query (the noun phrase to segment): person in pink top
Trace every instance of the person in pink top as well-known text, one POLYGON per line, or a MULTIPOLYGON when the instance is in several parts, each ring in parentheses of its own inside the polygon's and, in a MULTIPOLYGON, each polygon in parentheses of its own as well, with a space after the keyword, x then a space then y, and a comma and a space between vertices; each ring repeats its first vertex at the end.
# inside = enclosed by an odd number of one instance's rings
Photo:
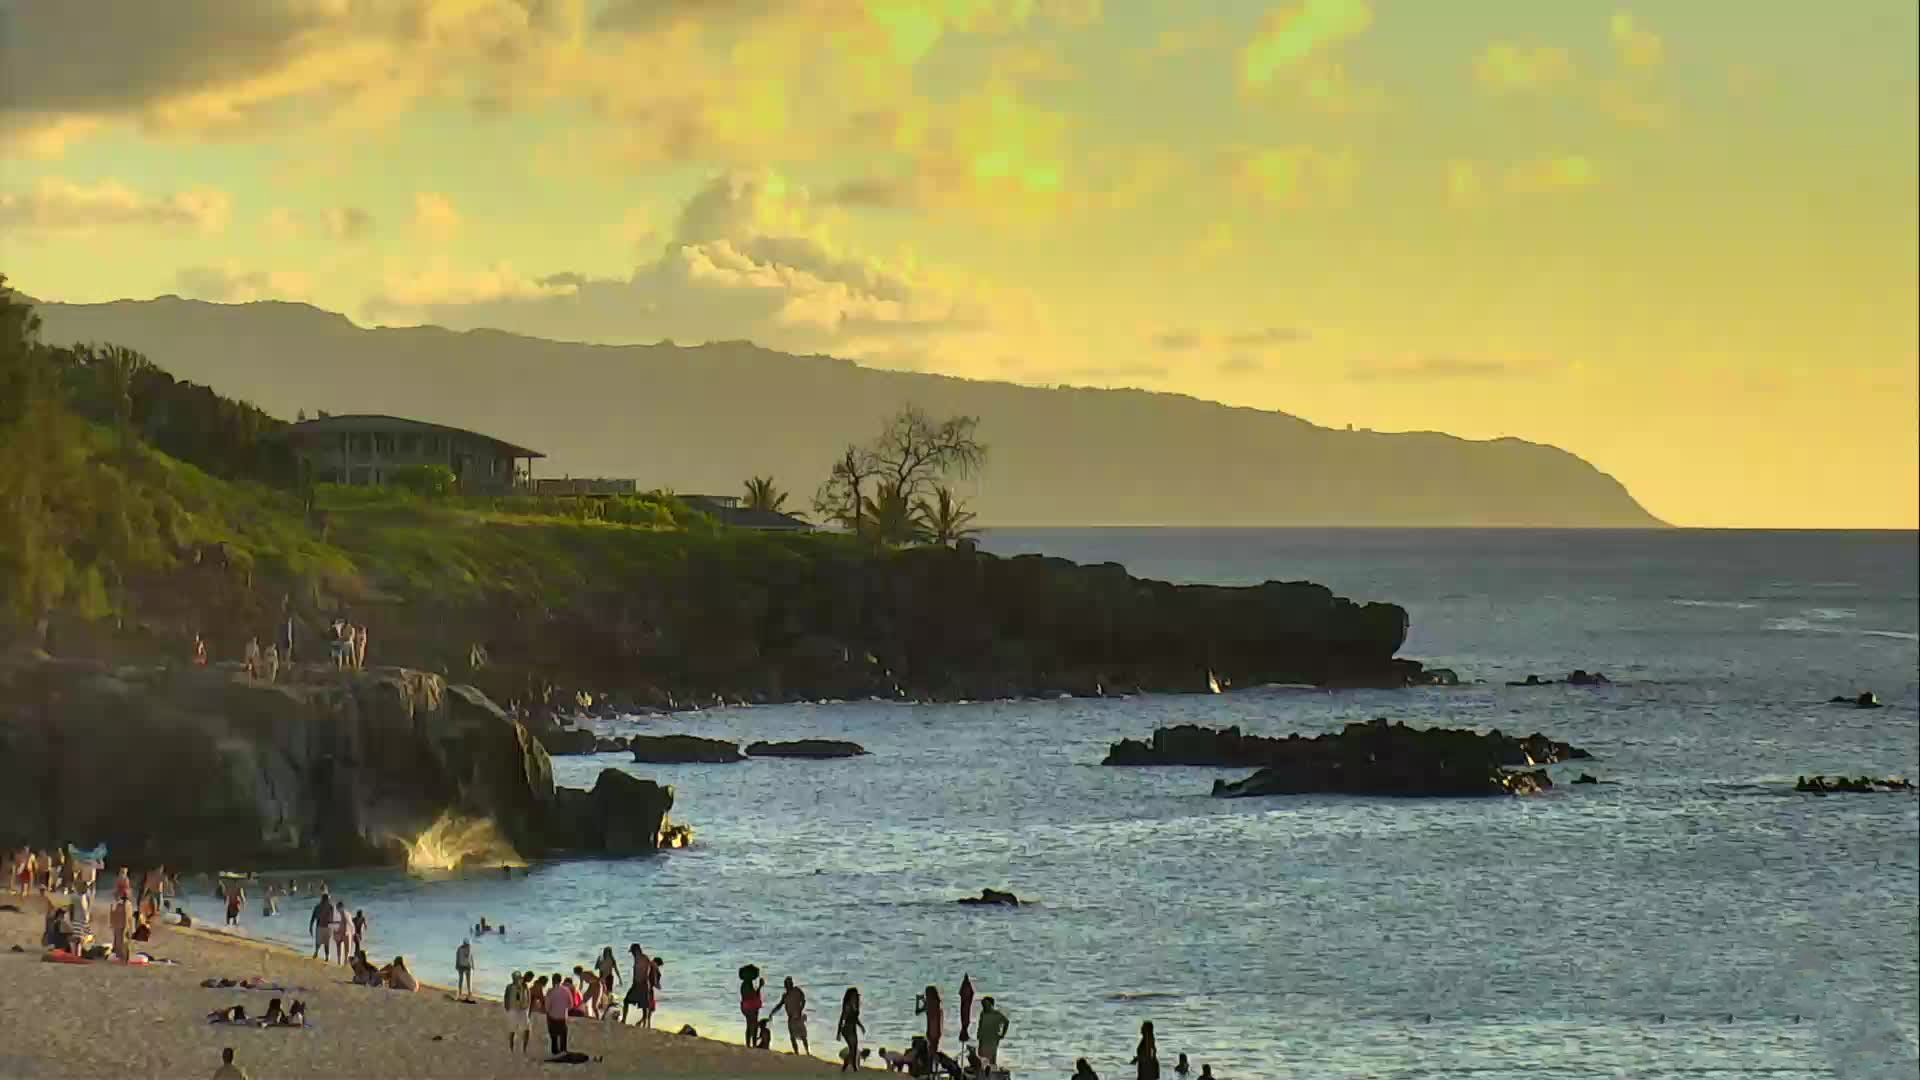
POLYGON ((556 984, 550 987, 546 996, 546 1012, 551 1054, 557 1056, 568 1051, 568 1017, 571 1011, 579 1005, 579 997, 570 978, 561 983, 556 975, 556 984))

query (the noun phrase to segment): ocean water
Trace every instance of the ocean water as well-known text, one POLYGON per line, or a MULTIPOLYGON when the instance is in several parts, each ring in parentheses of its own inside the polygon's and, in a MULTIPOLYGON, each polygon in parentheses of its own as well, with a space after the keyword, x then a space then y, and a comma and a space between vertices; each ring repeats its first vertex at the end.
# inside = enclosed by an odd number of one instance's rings
MULTIPOLYGON (((1017 1077, 1064 1077, 1084 1054, 1105 1077, 1125 1076, 1140 1022, 1154 1021, 1167 1072, 1179 1051, 1222 1077, 1913 1077, 1920 1051, 1920 800, 1905 794, 1816 798, 1790 792, 1798 773, 1920 775, 1920 550, 1914 533, 1811 533, 1112 529, 990 532, 985 547, 1125 563, 1134 573, 1183 581, 1317 580, 1352 598, 1394 600, 1411 610, 1407 655, 1457 669, 1473 686, 1385 692, 1245 688, 1225 695, 916 706, 868 703, 711 710, 616 728, 741 738, 846 737, 874 752, 858 761, 647 767, 609 757, 555 759, 561 782, 585 785, 607 765, 672 783, 698 846, 648 859, 542 863, 527 877, 331 874, 335 890, 370 914, 374 955, 406 952, 422 977, 447 981, 462 931, 482 915, 510 929, 475 943, 483 991, 496 993, 511 969, 563 970, 636 940, 666 958, 660 1023, 739 1039, 734 969, 748 961, 809 991, 815 1052, 828 1057, 842 989, 862 987, 869 1046, 902 1047, 917 1028, 913 993, 936 982, 948 998, 950 1048, 961 974, 998 999, 1013 1023, 1001 1057, 1017 1077), (1107 743, 1181 721, 1310 734, 1373 717, 1550 734, 1591 749, 1597 760, 1553 769, 1560 787, 1528 800, 1397 800, 1327 797, 1214 801, 1211 769, 1101 769, 1107 743), (1506 688, 1505 679, 1602 668, 1611 687, 1506 688), (1038 902, 1017 910, 966 908, 951 901, 990 885, 1038 902), (1822 703, 1870 687, 1887 707, 1865 712, 1822 703), (1581 770, 1617 784, 1565 786, 1581 770)), ((247 932, 299 942, 306 905, 292 902, 272 920, 248 913, 247 932)))

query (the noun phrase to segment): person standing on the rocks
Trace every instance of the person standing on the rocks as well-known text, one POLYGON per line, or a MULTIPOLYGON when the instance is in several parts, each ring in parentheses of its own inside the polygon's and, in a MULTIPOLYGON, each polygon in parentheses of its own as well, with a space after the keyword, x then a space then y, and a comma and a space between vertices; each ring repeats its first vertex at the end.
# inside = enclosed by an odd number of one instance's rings
POLYGON ((805 1020, 806 996, 790 976, 784 980, 783 995, 769 1013, 769 1018, 776 1013, 785 1013, 792 1052, 798 1056, 804 1047, 806 1053, 811 1054, 805 1020))
POLYGON ((257 637, 250 637, 243 651, 243 659, 246 672, 250 678, 258 678, 262 659, 262 652, 257 637))
POLYGON ((456 994, 466 1000, 472 1000, 472 985, 473 959, 470 941, 463 939, 455 954, 455 965, 457 979, 456 994))
POLYGON ((960 1018, 960 1040, 963 1044, 969 1041, 969 1035, 975 992, 969 973, 964 975, 959 988, 960 1018))
POLYGON ((997 1067, 997 1055, 1000 1044, 1009 1026, 1008 1017, 996 1007, 993 997, 988 996, 983 999, 978 1032, 978 1050, 980 1058, 990 1067, 997 1067))
POLYGON ((329 952, 332 941, 332 925, 336 916, 335 906, 329 893, 323 892, 310 917, 310 930, 314 936, 314 948, 313 957, 330 961, 329 952))
POLYGON ((192 659, 193 666, 205 667, 208 662, 208 654, 206 645, 202 637, 197 632, 194 637, 192 659))
POLYGON ((363 671, 366 659, 367 645, 367 631, 365 625, 360 625, 355 629, 354 654, 354 667, 356 671, 363 671))
POLYGON ((266 681, 270 683, 276 682, 280 664, 280 659, 277 646, 270 645, 266 648, 263 660, 266 681))

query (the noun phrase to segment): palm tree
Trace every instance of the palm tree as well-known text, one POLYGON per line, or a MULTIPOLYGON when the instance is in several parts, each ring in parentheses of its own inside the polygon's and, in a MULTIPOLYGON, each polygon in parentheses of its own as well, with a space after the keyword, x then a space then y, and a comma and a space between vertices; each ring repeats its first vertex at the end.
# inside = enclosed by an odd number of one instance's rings
POLYGON ((776 486, 771 476, 761 477, 755 476, 745 482, 745 508, 773 512, 784 512, 783 508, 788 497, 787 493, 776 486))
POLYGON ((916 511, 927 539, 933 543, 944 546, 951 546, 962 539, 976 534, 979 530, 972 524, 976 519, 975 513, 964 508, 962 501, 946 486, 936 486, 933 499, 923 498, 916 503, 916 511))
POLYGON ((863 499, 862 513, 869 535, 881 545, 898 546, 913 543, 920 539, 924 532, 919 510, 913 503, 903 485, 887 480, 878 485, 873 495, 863 499))
POLYGON ((117 428, 124 442, 132 439, 133 394, 136 384, 144 373, 153 367, 151 363, 144 355, 119 345, 108 345, 92 351, 91 361, 102 374, 102 379, 117 428))

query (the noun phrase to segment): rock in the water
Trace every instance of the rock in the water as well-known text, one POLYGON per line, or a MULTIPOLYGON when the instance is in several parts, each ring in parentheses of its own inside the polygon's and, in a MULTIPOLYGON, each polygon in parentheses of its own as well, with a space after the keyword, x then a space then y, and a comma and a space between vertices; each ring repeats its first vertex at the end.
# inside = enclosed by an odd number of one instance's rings
POLYGON ((624 752, 630 750, 630 741, 626 736, 598 737, 595 742, 594 752, 599 753, 624 752))
POLYGON ((1455 687, 1460 685, 1461 681, 1457 672, 1450 668, 1433 668, 1423 670, 1416 681, 1416 685, 1455 687))
POLYGON ((1537 674, 1528 674, 1524 680, 1514 681, 1509 681, 1505 684, 1510 687, 1533 687, 1555 685, 1554 680, 1541 680, 1537 674))
POLYGON ((747 746, 746 754, 751 757, 777 757, 819 759, 846 758, 864 755, 868 753, 860 744, 851 741, 818 739, 805 739, 780 742, 758 741, 747 746))
POLYGON ((1577 784, 1597 784, 1600 782, 1592 774, 1586 773, 1580 773, 1572 783, 1577 784))
POLYGON ((1910 791, 1914 790, 1914 785, 1905 779, 1896 777, 1880 779, 1866 776, 1853 777, 1829 777, 1818 775, 1810 777, 1802 776, 1797 779, 1795 791, 1822 795, 1836 793, 1864 793, 1910 791))
POLYGON ((1576 669, 1568 675, 1566 682, 1570 685, 1582 686, 1603 685, 1610 684, 1611 680, 1602 672, 1598 671, 1589 672, 1583 669, 1576 669))
POLYGON ((965 905, 985 905, 1018 906, 1022 903, 1013 892, 984 888, 978 897, 962 897, 956 902, 965 905))
POLYGON ((671 847, 685 847, 692 836, 687 826, 671 824, 669 817, 674 798, 673 788, 614 769, 604 769, 591 790, 558 789, 554 812, 549 815, 549 833, 554 847, 598 854, 617 855, 639 854, 671 847))
POLYGON ((1854 697, 1836 696, 1830 699, 1830 704, 1850 705, 1857 708, 1867 709, 1880 708, 1881 703, 1873 691, 1863 691, 1854 697))
POLYGON ((1281 738, 1244 735, 1237 727, 1220 730, 1187 725, 1156 731, 1150 741, 1122 740, 1112 746, 1104 765, 1258 766, 1261 771, 1239 782, 1216 781, 1212 794, 1225 797, 1278 794, 1335 793, 1411 796, 1456 796, 1534 793, 1552 787, 1546 772, 1514 769, 1591 757, 1586 751, 1538 734, 1521 737, 1456 729, 1417 729, 1380 719, 1364 724, 1350 724, 1340 732, 1306 739, 1296 734, 1281 738))
MULTIPOLYGON (((80 661, 44 661, 0 668, 0 759, 8 763, 9 781, 0 787, 0 843, 50 845, 78 836, 100 843, 135 866, 344 866, 399 863, 425 855, 450 865, 462 859, 503 862, 501 845, 524 857, 554 849, 603 850, 595 836, 573 833, 575 799, 594 795, 555 788, 549 755, 534 734, 477 690, 428 673, 397 668, 342 673, 325 664, 284 667, 276 684, 217 669, 110 668, 80 661)), ((658 835, 662 822, 646 818, 671 806, 671 793, 650 802, 622 804, 629 829, 642 837, 658 835)), ((620 850, 648 850, 637 840, 620 850)))
POLYGON ((592 754, 596 752, 598 737, 591 729, 576 727, 557 727, 539 735, 539 740, 550 755, 560 756, 592 754))
POLYGON ((636 762, 659 764, 699 763, 731 763, 745 760, 736 742, 681 734, 658 736, 633 736, 628 743, 636 762))

